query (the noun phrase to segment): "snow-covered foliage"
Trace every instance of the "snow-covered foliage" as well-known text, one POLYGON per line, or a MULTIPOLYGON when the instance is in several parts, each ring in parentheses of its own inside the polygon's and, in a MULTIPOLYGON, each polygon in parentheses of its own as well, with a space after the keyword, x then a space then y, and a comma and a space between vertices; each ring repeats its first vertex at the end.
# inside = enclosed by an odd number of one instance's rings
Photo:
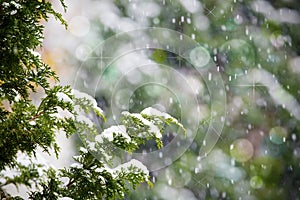
MULTIPOLYGON (((119 199, 124 197, 131 187, 135 188, 139 184, 146 181, 150 185, 148 169, 138 160, 133 159, 113 168, 110 162, 114 156, 109 147, 114 145, 128 151, 132 152, 144 142, 144 138, 139 138, 140 133, 147 135, 146 139, 153 139, 160 142, 161 134, 163 133, 162 126, 158 127, 155 123, 139 114, 124 114, 124 125, 114 126, 104 130, 99 136, 94 120, 96 118, 105 122, 104 112, 98 105, 95 99, 91 96, 73 89, 69 86, 61 86, 55 72, 46 64, 42 62, 40 54, 35 49, 42 46, 43 30, 44 26, 40 23, 41 19, 47 20, 50 13, 66 25, 60 14, 53 10, 51 2, 47 1, 4 1, 0 5, 1 14, 0 19, 1 29, 0 33, 1 39, 0 63, 1 67, 0 90, 0 199, 21 199, 21 197, 12 197, 5 188, 8 184, 17 186, 24 185, 28 188, 29 199, 58 199, 62 200, 77 199, 119 199), (87 148, 81 147, 77 156, 74 156, 75 163, 63 169, 57 169, 50 163, 41 158, 37 152, 38 147, 49 154, 53 150, 58 158, 60 149, 54 137, 63 130, 67 137, 77 133, 87 140, 86 133, 96 136, 95 141, 82 140, 87 148), (34 103, 31 98, 32 94, 36 95, 41 89, 41 91, 34 103), (101 154, 101 157, 95 157, 95 152, 101 154)), ((61 4, 65 8, 64 1, 60 0, 61 4)))
MULTIPOLYGON (((86 141, 87 148, 81 147, 79 151, 79 155, 74 156, 75 163, 71 164, 69 168, 66 168, 57 173, 55 173, 50 170, 48 172, 49 181, 54 180, 58 188, 52 191, 51 195, 57 194, 65 197, 77 199, 82 198, 95 199, 108 199, 123 198, 128 190, 128 182, 135 188, 140 182, 147 182, 151 186, 152 184, 149 180, 149 172, 146 166, 136 159, 132 159, 115 167, 111 167, 111 162, 115 152, 109 151, 109 143, 131 152, 138 148, 140 144, 144 143, 145 139, 140 137, 140 133, 146 136, 146 140, 153 139, 157 141, 160 148, 162 144, 160 140, 164 128, 163 123, 173 122, 183 128, 183 127, 177 120, 166 113, 163 113, 153 108, 146 108, 143 114, 124 112, 122 121, 125 125, 120 125, 112 126, 104 130, 93 139, 96 141, 86 141), (161 133, 157 138, 157 132, 161 133), (95 154, 102 155, 97 157, 95 154), (66 178, 68 181, 63 182, 66 178), (156 127, 155 129, 150 127, 156 127)), ((34 198, 47 194, 49 188, 43 188, 43 190, 32 194, 34 198)))

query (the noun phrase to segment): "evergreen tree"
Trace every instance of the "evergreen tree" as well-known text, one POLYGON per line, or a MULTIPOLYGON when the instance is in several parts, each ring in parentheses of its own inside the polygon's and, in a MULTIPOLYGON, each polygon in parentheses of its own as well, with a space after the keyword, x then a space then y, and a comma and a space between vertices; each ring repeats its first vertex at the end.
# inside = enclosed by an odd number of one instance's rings
MULTIPOLYGON (((0 8, 0 45, 1 49, 0 58, 0 158, 0 199, 21 199, 21 197, 12 197, 5 191, 4 187, 9 184, 13 184, 17 187, 22 184, 26 185, 29 189, 29 199, 36 199, 110 199, 123 198, 131 187, 135 188, 139 183, 146 182, 150 185, 148 169, 141 163, 133 159, 120 165, 113 167, 111 163, 115 156, 112 149, 117 148, 132 152, 145 142, 138 133, 142 133, 146 140, 155 139, 158 147, 162 146, 160 138, 166 124, 174 123, 183 128, 175 119, 152 108, 147 108, 152 112, 137 113, 133 114, 128 112, 122 113, 122 125, 114 126, 104 130, 100 135, 90 115, 102 118, 101 122, 106 121, 103 111, 98 107, 95 99, 87 94, 74 90, 69 86, 60 86, 58 78, 53 70, 42 61, 37 49, 41 48, 43 38, 44 22, 51 14, 63 24, 67 26, 60 13, 53 10, 51 2, 40 0, 38 1, 1 1, 0 8), (65 169, 55 169, 40 161, 36 154, 37 147, 41 147, 48 154, 50 149, 54 149, 56 156, 59 156, 59 147, 55 140, 56 135, 60 130, 64 131, 68 137, 76 133, 85 138, 89 136, 89 141, 84 143, 85 148, 81 147, 79 151, 79 155, 74 157, 75 163, 65 169), (32 95, 38 92, 43 97, 33 100, 32 95)), ((62 6, 66 9, 65 3, 61 1, 62 6)))

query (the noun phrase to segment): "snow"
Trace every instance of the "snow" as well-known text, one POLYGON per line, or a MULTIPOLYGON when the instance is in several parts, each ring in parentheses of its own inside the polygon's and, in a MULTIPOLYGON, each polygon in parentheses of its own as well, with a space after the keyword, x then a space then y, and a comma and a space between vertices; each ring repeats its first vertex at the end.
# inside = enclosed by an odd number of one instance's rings
MULTIPOLYGON (((91 103, 94 110, 94 112, 101 114, 99 115, 104 115, 104 114, 103 110, 99 107, 98 106, 96 100, 91 96, 85 93, 73 89, 71 93, 75 96, 75 98, 83 99, 87 99, 91 103)), ((79 120, 83 121, 92 126, 93 123, 87 118, 83 116, 79 117, 79 120)), ((80 107, 81 106, 75 105, 74 108, 75 111, 79 112, 81 110, 80 107)), ((59 98, 66 99, 66 97, 62 95, 59 96, 61 97, 59 98)))
POLYGON ((74 200, 72 198, 68 197, 60 197, 62 198, 58 198, 58 200, 74 200))
POLYGON ((97 151, 96 147, 94 146, 96 145, 95 142, 93 142, 87 141, 87 145, 89 150, 93 151, 97 151))
POLYGON ((29 50, 32 54, 40 59, 41 59, 41 54, 38 52, 28 48, 29 50))
POLYGON ((94 107, 95 112, 97 113, 97 112, 101 114, 102 115, 104 115, 104 113, 102 109, 98 107, 94 107))
POLYGON ((202 7, 201 3, 199 1, 191 0, 180 0, 180 2, 182 5, 186 10, 187 11, 191 13, 195 13, 203 10, 202 7))
POLYGON ((16 1, 11 1, 11 5, 12 3, 14 5, 16 9, 20 9, 22 6, 18 3, 14 2, 16 1))
POLYGON ((154 116, 163 117, 165 119, 170 120, 184 130, 185 130, 185 129, 182 124, 179 123, 177 119, 176 119, 170 115, 166 113, 160 111, 154 108, 150 107, 146 108, 140 113, 143 115, 154 116))
POLYGON ((140 113, 142 114, 151 116, 152 115, 162 117, 166 119, 170 119, 170 118, 172 119, 173 117, 166 113, 160 111, 154 108, 150 107, 146 108, 140 113))
POLYGON ((84 166, 82 164, 78 163, 74 163, 69 166, 72 168, 82 168, 84 166))
POLYGON ((70 102, 72 102, 71 98, 69 96, 62 92, 59 92, 55 95, 57 95, 59 101, 70 102))
MULTIPOLYGON (((104 137, 100 134, 101 135, 97 135, 95 138, 95 141, 99 143, 103 143, 103 139, 104 137)), ((110 138, 107 139, 110 141, 112 141, 113 140, 111 136, 110 138)))
POLYGON ((82 115, 78 115, 77 118, 78 121, 86 124, 90 127, 93 127, 94 125, 94 123, 88 118, 82 115))
POLYGON ((21 95, 19 94, 17 90, 13 89, 12 88, 13 91, 16 95, 14 99, 15 102, 17 102, 21 99, 21 95))
POLYGON ((129 9, 128 7, 129 14, 134 15, 135 18, 149 17, 153 18, 154 17, 160 16, 159 15, 161 11, 161 8, 157 3, 149 1, 139 1, 141 2, 132 3, 134 4, 129 4, 129 9), (136 9, 137 8, 139 9, 136 9))
POLYGON ((112 126, 104 130, 101 134, 96 136, 95 139, 97 142, 102 143, 104 138, 108 139, 109 142, 113 141, 114 137, 113 138, 113 133, 120 134, 125 138, 126 142, 132 141, 131 140, 131 139, 126 132, 126 127, 123 125, 119 125, 115 126, 112 126))
POLYGON ((9 14, 14 15, 17 13, 17 10, 12 10, 14 11, 10 11, 12 12, 9 14))
POLYGON ((75 97, 76 98, 84 98, 88 100, 92 103, 93 107, 97 107, 97 103, 95 99, 91 96, 87 94, 74 89, 73 88, 72 93, 75 97))
POLYGON ((285 22, 289 23, 298 24, 300 23, 300 17, 297 11, 285 8, 275 9, 268 1, 260 0, 255 0, 251 5, 252 9, 256 11, 257 12, 261 13, 266 16, 265 17, 278 22, 285 22))
POLYGON ((33 126, 36 125, 36 121, 35 120, 31 120, 30 122, 29 120, 29 124, 33 126))
POLYGON ((9 6, 9 3, 5 2, 3 2, 2 5, 5 9, 6 8, 9 6))
MULTIPOLYGON (((38 167, 37 170, 40 177, 44 177, 45 175, 43 170, 47 170, 49 167, 50 166, 48 161, 44 159, 44 158, 38 151, 35 156, 33 155, 29 156, 29 155, 20 151, 18 151, 16 161, 19 164, 27 167, 33 164, 42 166, 43 167, 38 167)), ((10 168, 6 167, 5 169, 0 172, 0 177, 5 177, 12 178, 12 179, 17 176, 21 175, 20 171, 15 168, 10 168)))
POLYGON ((86 148, 82 147, 80 147, 80 151, 83 153, 88 153, 88 150, 86 148))
POLYGON ((149 126, 149 132, 154 133, 156 138, 161 138, 162 136, 158 127, 152 123, 148 120, 144 118, 143 117, 141 114, 135 113, 130 113, 126 111, 122 112, 122 115, 129 115, 140 120, 142 123, 148 126, 149 126))
POLYGON ((210 21, 208 17, 204 15, 200 14, 196 14, 192 16, 193 18, 193 20, 195 28, 196 28, 201 31, 204 31, 208 29, 210 24, 210 21))
POLYGON ((250 70, 243 81, 247 81, 250 84, 254 82, 255 83, 260 83, 268 88, 270 96, 271 96, 275 104, 280 105, 284 105, 283 107, 293 115, 296 119, 300 120, 300 106, 296 99, 287 91, 285 90, 281 84, 279 84, 278 80, 269 72, 263 69, 252 69, 254 70, 250 70))
POLYGON ((60 119, 66 118, 75 119, 74 115, 69 111, 66 109, 63 110, 61 107, 56 107, 57 111, 56 113, 51 113, 50 116, 53 117, 60 119))
MULTIPOLYGON (((105 178, 102 176, 97 177, 100 179, 102 184, 105 184, 106 182, 105 178)), ((104 185, 102 185, 102 187, 107 187, 104 185)))
POLYGON ((101 148, 97 150, 101 151, 100 152, 104 157, 106 161, 108 161, 112 159, 113 157, 109 155, 108 154, 108 153, 104 152, 106 151, 101 148))
POLYGON ((115 172, 121 171, 122 169, 125 170, 132 166, 132 167, 136 167, 140 169, 141 171, 142 169, 142 173, 146 174, 148 177, 149 172, 146 166, 144 165, 139 161, 135 159, 132 159, 128 162, 124 163, 120 165, 115 168, 111 169, 115 172))

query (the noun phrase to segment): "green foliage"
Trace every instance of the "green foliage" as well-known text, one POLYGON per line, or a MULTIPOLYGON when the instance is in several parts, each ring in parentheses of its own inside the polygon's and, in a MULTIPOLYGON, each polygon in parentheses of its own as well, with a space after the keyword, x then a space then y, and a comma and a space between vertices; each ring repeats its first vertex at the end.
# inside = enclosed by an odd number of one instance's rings
POLYGON ((44 167, 42 165, 38 165, 34 163, 31 162, 28 166, 17 163, 14 169, 15 171, 19 172, 19 174, 13 177, 7 176, 9 175, 5 175, 2 177, 6 180, 4 185, 3 183, 2 186, 7 185, 12 183, 18 187, 19 184, 23 184, 29 187, 31 187, 31 183, 32 184, 37 181, 39 177, 38 168, 44 167))
MULTIPOLYGON (((200 128, 189 149, 170 166, 151 174, 156 183, 152 190, 145 184, 127 198, 134 199, 174 199, 178 198, 219 199, 299 199, 300 177, 299 135, 300 131, 299 121, 291 111, 297 107, 287 110, 287 94, 291 95, 295 102, 299 101, 299 71, 297 65, 299 58, 299 23, 290 23, 288 18, 284 19, 282 13, 290 17, 299 15, 299 1, 257 1, 253 0, 237 1, 204 0, 196 1, 187 9, 184 3, 190 1, 162 1, 158 0, 148 1, 143 5, 143 1, 130 2, 116 0, 112 7, 118 22, 132 22, 136 25, 170 28, 191 37, 202 45, 217 66, 226 87, 227 106, 227 114, 224 118, 225 125, 219 141, 205 159, 199 158, 199 151, 208 141, 202 140, 214 114, 210 109, 210 95, 205 88, 194 95, 200 102, 201 112, 212 113, 199 123, 200 128), (132 16, 134 3, 138 6, 136 11, 148 13, 148 5, 155 4, 159 7, 157 16, 150 15, 132 16), (247 145, 235 146, 238 139, 246 139, 253 148, 245 148, 247 145), (262 71, 261 83, 254 81, 260 77, 249 76, 254 71, 262 71), (266 8, 256 7, 254 2, 265 2, 266 8), (274 132, 274 127, 279 127, 287 133, 274 132), (268 84, 264 84, 268 74, 273 78, 268 84), (235 158, 249 156, 249 160, 235 158), (270 90, 278 84, 278 90, 270 90), (257 10, 270 11, 265 13, 257 10), (237 151, 237 155, 231 151, 237 151)), ((0 5, 0 49, 0 191, 0 199, 22 199, 18 197, 11 198, 3 188, 9 184, 35 186, 39 189, 30 193, 30 199, 58 199, 62 197, 71 197, 75 199, 122 199, 141 182, 149 182, 149 174, 141 164, 134 160, 116 167, 110 162, 119 157, 114 150, 134 152, 148 140, 154 140, 160 149, 163 143, 169 143, 173 138, 172 134, 163 135, 167 125, 176 125, 185 132, 181 124, 175 119, 163 113, 143 111, 139 113, 122 112, 120 121, 122 125, 109 127, 99 134, 97 128, 88 116, 96 114, 105 121, 104 115, 94 99, 68 87, 51 86, 50 82, 59 80, 50 67, 44 64, 35 50, 41 46, 43 23, 51 13, 64 24, 60 14, 53 10, 50 2, 44 0, 26 1, 1 1, 0 5), (78 155, 74 157, 76 163, 67 168, 58 170, 34 161, 36 147, 42 147, 46 152, 53 148, 59 155, 59 148, 55 142, 55 136, 58 130, 64 130, 68 136, 78 132, 86 148, 81 148, 78 155), (33 104, 30 95, 41 88, 44 94, 37 104, 33 104), (18 161, 21 152, 29 157, 30 162, 26 164, 18 161), (62 111, 67 114, 63 116, 58 115, 62 111)), ((130 100, 130 111, 138 112, 142 108, 161 103, 175 116, 181 116, 184 124, 193 124, 194 107, 182 109, 176 100, 193 98, 184 94, 176 94, 178 98, 172 103, 168 102, 171 95, 146 87, 140 87, 130 100)), ((159 64, 168 65, 180 70, 188 80, 198 79, 182 55, 175 55, 167 51, 150 49, 150 58, 159 64)), ((94 31, 83 43, 93 49, 96 43, 93 37, 101 35, 101 40, 120 32, 120 29, 104 25, 98 15, 96 19, 89 19, 94 31)), ((118 81, 118 69, 108 68, 104 74, 105 91, 96 91, 96 97, 112 103, 112 83, 118 81)), ((93 79, 94 74, 99 74, 99 62, 93 61, 83 63, 87 68, 84 76, 93 79)), ((130 80, 124 82, 124 87, 137 88, 135 83, 130 80)), ((106 113, 108 123, 112 122, 112 113, 106 113)), ((163 72, 156 80, 168 78, 163 72)), ((116 51, 122 46, 113 46, 116 51)), ((140 79, 148 78, 144 73, 140 79)), ((171 77, 175 82, 178 77, 171 77)), ((181 83, 177 83, 181 89, 181 83)))
POLYGON ((56 95, 59 92, 63 92, 68 93, 71 88, 58 86, 56 87, 50 87, 49 77, 55 80, 59 80, 49 66, 43 63, 35 51, 36 48, 41 46, 42 42, 44 26, 39 21, 48 19, 48 14, 52 14, 64 24, 65 23, 60 14, 53 10, 50 2, 42 1, 12 1, 8 2, 2 1, 0 9, 1 9, 0 21, 1 25, 0 35, 1 39, 0 44, 1 48, 0 61, 1 59, 0 82, 0 99, 1 103, 0 110, 0 138, 1 142, 0 147, 0 170, 4 169, 5 165, 14 166, 15 164, 16 152, 21 151, 30 154, 34 151, 37 146, 41 146, 46 151, 48 147, 52 147, 58 150, 54 140, 56 130, 62 128, 75 131, 69 123, 65 120, 59 120, 51 115, 57 112, 57 107, 64 109, 72 109, 70 104, 65 102, 59 101, 56 95), (46 94, 39 106, 34 105, 31 100, 29 94, 36 91, 38 87, 42 87, 46 94))
MULTIPOLYGON (((149 172, 143 164, 134 159, 126 163, 120 165, 114 168, 110 167, 112 159, 115 156, 113 151, 109 150, 109 147, 113 145, 131 152, 137 149, 139 145, 144 143, 144 139, 137 139, 136 133, 142 133, 146 135, 146 140, 153 139, 161 142, 148 128, 146 131, 144 127, 155 126, 155 125, 140 120, 136 121, 138 118, 131 116, 141 115, 136 113, 132 114, 127 112, 125 115, 130 117, 123 119, 124 124, 126 124, 128 132, 121 130, 121 126, 113 126, 105 130, 99 135, 97 135, 94 142, 88 141, 86 144, 88 149, 81 147, 80 150, 79 155, 74 157, 75 163, 68 168, 63 169, 56 173, 53 169, 48 169, 48 180, 41 183, 42 189, 40 192, 33 192, 30 198, 35 199, 50 196, 54 199, 58 197, 66 196, 75 199, 113 199, 124 198, 126 193, 130 191, 130 185, 134 190, 141 182, 148 182, 149 187, 152 185, 149 179, 149 172), (67 182, 63 183, 64 178, 68 180, 67 182), (130 129, 133 125, 136 128, 130 129)), ((148 118, 156 119, 156 123, 162 124, 161 116, 147 114, 148 118)), ((161 113, 168 116, 167 121, 178 121, 165 113, 161 113)), ((156 129, 160 132, 163 132, 163 125, 161 128, 156 129)), ((91 126, 91 130, 96 128, 91 126)), ((182 126, 179 122, 175 123, 182 126)))
POLYGON ((42 43, 44 26, 39 22, 42 20, 48 20, 48 14, 52 14, 64 24, 66 23, 61 17, 61 15, 53 10, 50 2, 42 1, 7 1, 1 1, 1 16, 0 14, 1 28, 0 33, 1 39, 0 43, 1 49, 1 53, 0 57, 1 63, 1 88, 0 93, 1 100, 8 99, 10 103, 14 101, 16 96, 20 95, 23 98, 28 98, 30 91, 34 91, 36 86, 41 86, 46 90, 50 89, 48 79, 49 77, 57 79, 54 72, 50 68, 50 67, 42 62, 39 57, 34 51, 38 47, 40 47, 42 43))
MULTIPOLYGON (((0 10, 0 35, 1 39, 0 44, 1 49, 0 60, 0 155, 0 199, 22 199, 18 197, 11 197, 3 187, 12 183, 17 187, 22 184, 32 189, 34 185, 37 190, 30 192, 30 199, 49 199, 53 200, 63 197, 71 197, 75 199, 110 199, 123 198, 130 188, 136 189, 137 185, 145 181, 151 185, 147 168, 135 159, 114 168, 109 167, 112 155, 109 155, 109 141, 115 146, 131 152, 138 148, 145 140, 137 137, 135 133, 142 130, 147 135, 146 139, 156 139, 160 148, 162 145, 160 139, 148 127, 159 125, 157 130, 160 135, 163 131, 162 122, 175 122, 174 118, 163 119, 148 115, 141 121, 131 118, 124 119, 124 123, 130 131, 124 137, 125 133, 111 132, 109 138, 106 134, 101 141, 90 142, 86 143, 90 151, 100 152, 102 160, 96 157, 84 148, 80 148, 79 155, 74 157, 76 163, 67 168, 58 170, 37 162, 36 153, 37 147, 41 147, 47 153, 52 148, 59 157, 59 149, 55 139, 57 133, 62 130, 69 136, 78 132, 86 140, 86 133, 96 136, 99 134, 95 125, 86 115, 92 113, 106 121, 103 112, 97 105, 96 100, 86 94, 73 90, 68 86, 59 86, 58 78, 53 70, 41 60, 40 55, 34 51, 42 45, 44 26, 41 21, 48 19, 50 13, 66 26, 61 14, 54 11, 50 2, 42 0, 34 1, 1 1, 0 10), (41 98, 36 99, 39 103, 34 103, 31 95, 41 90, 41 98), (26 156, 23 161, 17 160, 21 156, 26 156), (56 82, 53 87, 50 82, 56 82), (103 141, 108 142, 106 147, 103 141)), ((66 8, 62 0, 61 4, 66 8)))

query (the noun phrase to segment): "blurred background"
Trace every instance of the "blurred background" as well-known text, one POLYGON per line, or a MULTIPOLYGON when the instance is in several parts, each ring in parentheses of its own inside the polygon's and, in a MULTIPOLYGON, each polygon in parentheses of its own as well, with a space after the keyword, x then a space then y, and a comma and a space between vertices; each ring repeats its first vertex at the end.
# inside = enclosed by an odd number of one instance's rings
MULTIPOLYGON (((278 0, 274 1, 256 0, 144 0, 66 0, 68 8, 64 16, 69 25, 67 30, 52 18, 46 24, 44 46, 42 54, 43 60, 57 71, 63 84, 68 84, 95 97, 100 107, 104 110, 108 120, 100 127, 105 128, 117 124, 121 111, 139 112, 150 105, 177 118, 188 130, 187 140, 188 145, 175 157, 169 154, 160 154, 157 162, 164 162, 163 166, 151 172, 151 179, 154 184, 153 189, 144 184, 125 198, 128 199, 239 199, 243 200, 268 199, 300 199, 300 38, 300 2, 296 0, 278 0), (135 34, 137 30, 146 27, 161 27, 176 31, 199 44, 200 48, 191 50, 188 58, 165 47, 161 49, 157 48, 139 49, 132 47, 141 38, 148 37, 147 32, 143 34, 135 34), (214 92, 219 95, 222 91, 210 91, 209 79, 194 68, 207 66, 207 62, 217 72, 222 83, 220 87, 225 93, 219 108, 212 109, 214 92), (214 146, 202 156, 201 149, 209 141, 205 140, 209 124, 214 117, 220 118, 220 130, 214 146), (110 41, 105 48, 98 48, 112 37, 116 44, 110 41), (122 34, 122 39, 118 40, 117 34, 122 34), (214 113, 223 113, 215 116, 214 113)), ((174 128, 166 129, 162 140, 167 147, 177 135, 174 128)), ((138 152, 156 152, 155 143, 150 140, 138 152)), ((61 5, 57 1, 53 1, 57 10, 63 12, 61 5)), ((75 138, 74 152, 80 143, 80 138, 75 138)), ((64 152, 69 153, 71 147, 66 147, 64 152)), ((178 149, 182 145, 179 140, 178 149)))

